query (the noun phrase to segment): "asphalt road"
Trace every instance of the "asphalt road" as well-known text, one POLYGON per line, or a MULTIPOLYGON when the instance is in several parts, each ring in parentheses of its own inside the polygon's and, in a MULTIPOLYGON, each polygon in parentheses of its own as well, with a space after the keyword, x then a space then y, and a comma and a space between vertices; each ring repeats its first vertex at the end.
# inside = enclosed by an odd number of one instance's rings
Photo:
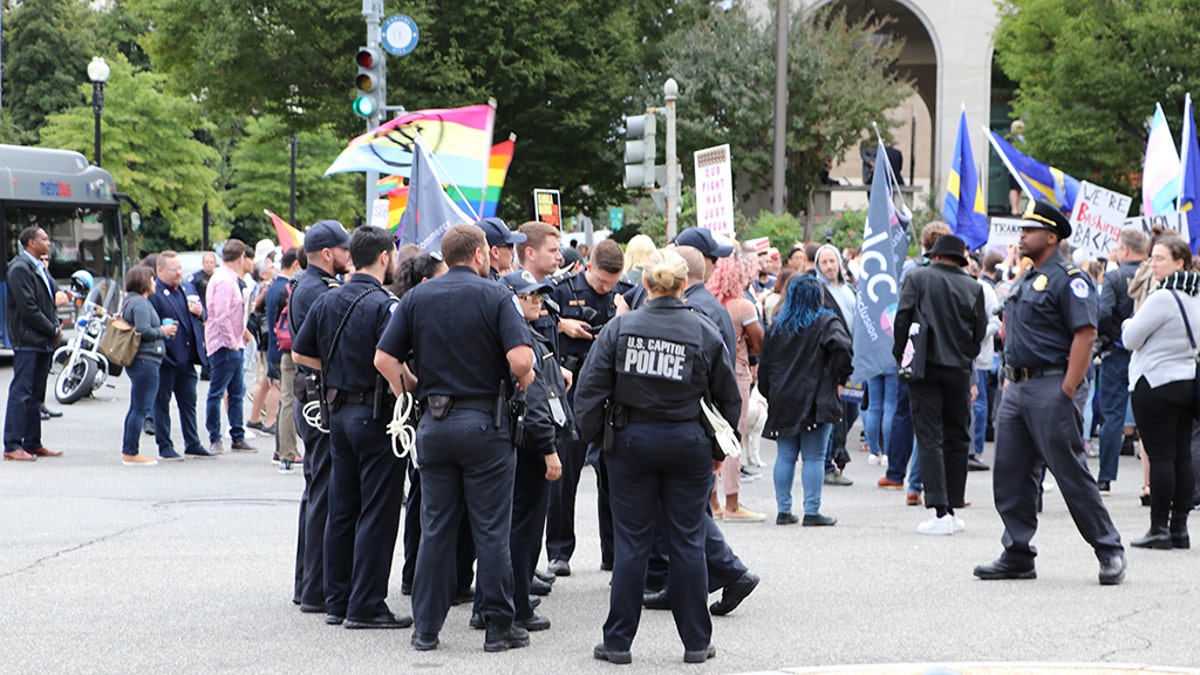
MULTIPOLYGON (((617 669, 591 658, 607 611, 608 574, 598 570, 593 474, 584 473, 578 526, 582 534, 571 577, 559 579, 540 610, 554 622, 551 631, 534 634, 531 647, 500 654, 482 652, 482 633, 468 628, 468 607, 452 608, 438 651, 417 653, 408 644, 410 631, 352 631, 324 625, 320 616, 304 615, 290 602, 298 499, 304 479, 276 473, 268 438, 258 437, 259 453, 127 469, 120 462, 121 427, 128 401, 128 380, 123 378, 94 398, 61 408, 65 417, 45 423, 44 442, 65 456, 29 464, 0 464, 0 602, 5 628, 0 641, 0 672, 318 672, 587 673, 617 669)), ((856 485, 826 488, 823 511, 840 519, 833 528, 777 527, 770 476, 743 485, 743 502, 771 517, 764 523, 722 525, 731 546, 764 581, 735 613, 713 619, 717 658, 687 672, 746 672, 868 664, 843 672, 921 673, 936 664, 1045 662, 1200 667, 1200 649, 1194 631, 1200 585, 1196 551, 1129 551, 1128 580, 1118 588, 1097 585, 1097 561, 1074 527, 1058 492, 1048 493, 1037 542, 1040 549, 1037 581, 983 582, 972 578, 971 568, 998 555, 1001 524, 992 507, 991 473, 970 473, 965 533, 933 538, 915 532, 926 510, 903 505, 904 493, 875 488, 882 471, 854 449, 848 473, 856 485)), ((682 671, 682 648, 668 612, 645 612, 628 672, 682 671)), ((1140 473, 1133 458, 1121 458, 1120 478, 1106 502, 1126 542, 1146 531, 1149 513, 1137 500, 1140 473)), ((399 593, 399 549, 390 602, 394 611, 409 612, 408 599, 399 593)), ((0 361, 0 392, 6 393, 12 368, 0 361)), ((1001 672, 959 665, 958 672, 1001 672)), ((774 445, 764 442, 763 456, 773 460, 774 445)), ((155 453, 152 439, 144 437, 142 451, 155 453)), ((1010 672, 1036 672, 1031 666, 1016 666, 1010 672)))

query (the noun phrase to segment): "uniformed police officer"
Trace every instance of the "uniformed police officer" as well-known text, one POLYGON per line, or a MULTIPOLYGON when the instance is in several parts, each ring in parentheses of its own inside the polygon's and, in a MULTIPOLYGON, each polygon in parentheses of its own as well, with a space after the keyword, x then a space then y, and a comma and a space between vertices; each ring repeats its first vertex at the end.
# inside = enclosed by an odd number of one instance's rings
POLYGON ((1043 462, 1054 475, 1079 532, 1094 549, 1100 563, 1099 580, 1102 585, 1118 584, 1124 579, 1126 563, 1123 546, 1087 466, 1082 441, 1081 407, 1088 391, 1083 379, 1091 361, 1098 314, 1097 296, 1091 278, 1059 253, 1059 242, 1070 237, 1071 224, 1051 203, 1031 202, 1024 215, 1019 250, 1035 263, 1009 295, 1006 309, 1005 374, 1008 381, 996 414, 996 459, 993 475, 996 507, 1004 523, 1004 552, 997 561, 975 567, 974 575, 982 579, 1036 579, 1034 560, 1037 551, 1030 543, 1036 531, 1038 490, 1043 462))
POLYGON ((630 663, 630 648, 640 617, 643 586, 655 523, 666 531, 673 576, 668 591, 675 622, 685 648, 684 662, 703 662, 716 654, 711 642, 711 620, 704 607, 708 596, 704 530, 705 509, 712 483, 713 445, 701 423, 700 398, 708 398, 732 426, 740 417, 740 394, 720 336, 708 321, 690 312, 679 298, 687 279, 687 264, 674 250, 660 250, 648 257, 642 277, 651 297, 640 310, 617 317, 603 329, 576 383, 575 401, 580 430, 585 440, 600 442, 609 424, 611 443, 605 443, 615 532, 615 562, 610 599, 610 611, 604 626, 604 642, 595 648, 594 657, 616 663, 630 663))
MULTIPOLYGON (((630 285, 620 280, 625 258, 619 245, 609 239, 596 244, 585 270, 572 276, 555 280, 551 297, 560 308, 560 318, 558 323, 560 361, 576 380, 599 330, 616 314, 615 296, 626 291, 630 285)), ((601 570, 611 570, 613 562, 613 529, 603 457, 589 457, 587 443, 579 439, 560 454, 563 464, 563 479, 551 485, 546 537, 548 570, 558 576, 568 576, 571 572, 569 562, 575 548, 575 505, 578 485, 585 463, 596 463, 598 490, 598 510, 601 550, 601 570)))
POLYGON ((412 625, 411 616, 396 617, 385 604, 398 528, 407 461, 395 457, 386 427, 395 401, 373 365, 373 352, 360 349, 363 340, 376 341, 385 328, 398 300, 382 286, 393 281, 395 256, 394 237, 384 228, 364 226, 357 228, 350 240, 350 252, 356 271, 344 285, 321 296, 311 307, 307 318, 292 347, 295 362, 324 374, 324 395, 330 406, 331 471, 328 494, 329 512, 325 543, 325 604, 332 623, 344 623, 346 628, 403 628, 412 625))
POLYGON ((412 603, 415 622, 412 644, 419 650, 435 649, 452 597, 457 576, 447 562, 455 559, 455 540, 465 500, 479 560, 477 580, 481 614, 486 624, 485 651, 498 651, 529 645, 528 631, 514 624, 512 561, 509 548, 515 460, 505 397, 511 377, 519 388, 527 390, 534 377, 530 332, 510 290, 488 280, 488 245, 481 228, 463 223, 450 228, 441 241, 442 255, 450 269, 445 275, 422 283, 405 295, 377 346, 375 364, 397 393, 401 391, 401 365, 405 360, 418 379, 418 392, 424 412, 417 427, 416 450, 420 465, 423 496, 421 514, 423 534, 414 581, 412 603))
MULTIPOLYGON (((303 467, 305 487, 301 497, 297 549, 297 575, 300 579, 298 597, 301 611, 307 613, 325 613, 324 556, 324 541, 328 512, 329 436, 306 423, 303 411, 308 399, 306 394, 310 378, 317 377, 313 370, 298 365, 294 388, 296 400, 293 409, 296 429, 305 447, 303 467)), ((291 296, 288 307, 289 319, 292 336, 298 335, 312 306, 322 294, 342 284, 336 276, 348 272, 350 260, 349 247, 350 236, 342 225, 334 220, 322 220, 311 226, 306 233, 304 247, 308 263, 291 296)))
POLYGON ((490 217, 479 220, 475 224, 483 230, 487 238, 489 271, 487 277, 493 280, 499 280, 500 276, 512 270, 513 266, 514 246, 526 241, 526 235, 511 230, 500 218, 490 217))

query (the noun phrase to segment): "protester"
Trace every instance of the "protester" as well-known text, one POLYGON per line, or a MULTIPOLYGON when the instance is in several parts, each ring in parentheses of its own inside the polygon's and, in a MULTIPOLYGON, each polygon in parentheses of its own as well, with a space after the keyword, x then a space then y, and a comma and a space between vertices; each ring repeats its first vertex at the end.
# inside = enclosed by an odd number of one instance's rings
POLYGON ((139 454, 139 443, 145 418, 152 408, 158 390, 159 372, 165 351, 164 339, 176 337, 178 325, 163 326, 157 312, 148 299, 155 289, 155 279, 149 267, 139 266, 130 270, 125 276, 125 290, 129 295, 121 311, 122 318, 133 327, 141 338, 135 360, 124 369, 130 380, 130 406, 125 418, 122 448, 122 463, 127 466, 150 466, 158 463, 155 458, 139 454))
POLYGON ((291 357, 290 346, 292 337, 289 326, 281 326, 280 315, 286 320, 285 308, 302 270, 302 248, 294 247, 283 253, 279 272, 265 294, 267 350, 267 375, 279 392, 279 399, 275 438, 275 457, 279 464, 280 473, 292 473, 296 462, 300 460, 297 450, 297 440, 294 416, 291 414, 295 399, 295 364, 291 357), (280 332, 282 328, 288 348, 280 345, 280 332))
MULTIPOLYGON (((761 348, 763 337, 763 329, 754 304, 744 295, 752 280, 750 264, 758 265, 738 252, 718 260, 712 275, 705 284, 714 297, 723 305, 731 320, 736 340, 735 376, 742 399, 741 411, 737 428, 744 435, 753 379, 749 359, 757 356, 761 348)), ((741 465, 739 457, 726 457, 720 472, 720 483, 725 496, 725 508, 721 511, 719 501, 713 515, 720 513, 727 522, 760 522, 766 518, 763 514, 751 511, 739 502, 741 465)))
POLYGON ((646 235, 640 234, 630 239, 626 246, 625 253, 625 264, 623 276, 627 283, 636 286, 641 284, 642 270, 647 259, 655 252, 656 248, 652 239, 646 235))
POLYGON ((787 286, 785 302, 764 342, 759 364, 759 389, 768 403, 768 416, 763 435, 776 438, 778 454, 774 470, 777 516, 776 523, 783 526, 800 521, 792 512, 791 492, 797 459, 802 460, 801 478, 804 491, 804 515, 802 523, 806 526, 832 526, 838 520, 820 513, 826 451, 833 426, 841 417, 839 389, 852 370, 850 337, 843 322, 823 305, 821 285, 815 279, 802 275, 792 280, 787 286))
POLYGON ((207 299, 207 286, 217 266, 217 259, 216 254, 210 251, 206 251, 202 256, 202 268, 191 275, 189 281, 196 289, 200 297, 202 304, 206 305, 207 299))
POLYGON ((246 443, 243 422, 244 375, 242 371, 245 346, 250 337, 245 325, 243 297, 237 282, 245 267, 246 247, 239 239, 229 239, 222 250, 222 265, 214 271, 208 288, 207 309, 208 318, 205 324, 205 342, 211 369, 211 378, 206 405, 206 425, 211 445, 210 453, 223 454, 221 419, 221 409, 224 396, 228 394, 228 416, 232 450, 240 452, 254 452, 255 448, 246 443))
POLYGON ((1134 547, 1162 549, 1191 547, 1186 524, 1195 490, 1191 444, 1195 405, 1195 336, 1200 333, 1200 275, 1192 271, 1192 257, 1188 244, 1180 239, 1165 239, 1154 245, 1150 261, 1153 276, 1158 286, 1135 315, 1125 320, 1121 335, 1123 343, 1132 350, 1129 368, 1133 409, 1142 436, 1144 453, 1150 458, 1151 526, 1146 535, 1131 542, 1134 547))
POLYGON ((992 284, 981 277, 978 259, 973 256, 970 260, 969 271, 983 289, 987 322, 987 329, 980 345, 979 353, 974 362, 976 393, 973 410, 974 439, 967 465, 968 471, 986 471, 991 469, 982 459, 987 435, 990 405, 994 400, 990 384, 996 367, 995 350, 995 337, 999 332, 1002 325, 1000 317, 1001 305, 992 284))
POLYGON ((795 270, 787 268, 780 272, 770 292, 762 301, 762 315, 764 324, 768 327, 773 324, 785 297, 786 289, 790 281, 796 274, 795 270))
POLYGON ((249 304, 251 308, 248 330, 254 338, 255 348, 255 370, 257 380, 252 392, 249 420, 245 426, 272 435, 276 434, 280 393, 277 373, 272 378, 268 357, 270 339, 269 334, 268 316, 266 308, 266 293, 276 275, 273 252, 255 264, 254 273, 257 277, 254 288, 249 295, 249 304), (266 422, 262 421, 265 412, 266 422))

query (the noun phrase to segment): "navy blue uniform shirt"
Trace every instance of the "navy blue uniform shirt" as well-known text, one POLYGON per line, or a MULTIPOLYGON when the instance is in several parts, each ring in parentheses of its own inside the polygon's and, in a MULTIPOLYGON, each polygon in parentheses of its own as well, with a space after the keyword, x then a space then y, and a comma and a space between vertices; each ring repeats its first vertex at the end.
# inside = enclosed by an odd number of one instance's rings
POLYGON ((374 392, 377 372, 374 366, 374 352, 370 347, 384 331, 398 301, 378 280, 367 274, 355 273, 344 285, 320 296, 309 309, 308 317, 293 343, 293 351, 309 356, 319 356, 322 361, 326 386, 350 393, 374 392), (336 348, 333 344, 335 333, 345 321, 336 348), (350 304, 360 296, 357 305, 347 314, 350 304))
MULTIPOLYGON (((597 316, 589 323, 594 326, 602 326, 615 316, 615 294, 624 293, 631 286, 625 282, 619 282, 609 293, 599 294, 587 283, 585 270, 574 275, 556 280, 550 297, 560 306, 560 317, 583 321, 583 307, 589 307, 597 311, 597 316)), ((581 364, 595 340, 577 339, 560 333, 558 343, 561 357, 576 356, 581 364)))
POLYGON ((431 395, 443 395, 460 398, 492 398, 498 395, 500 381, 510 381, 511 377, 506 355, 509 350, 522 345, 532 346, 531 334, 514 295, 502 285, 481 277, 471 267, 456 265, 442 276, 423 282, 405 294, 377 345, 378 349, 408 364, 419 380, 419 398, 424 399, 431 395))
POLYGON ((1007 365, 1016 368, 1066 367, 1075 331, 1082 327, 1098 325, 1098 299, 1091 277, 1056 251, 1042 266, 1030 270, 1018 280, 1006 302, 1005 317, 1006 322, 1005 359, 1007 365))
MULTIPOLYGON (((309 265, 301 275, 289 301, 289 321, 294 342, 312 305, 322 295, 330 289, 338 287, 342 284, 336 277, 313 265, 309 265)), ((309 372, 308 368, 301 366, 296 366, 299 372, 309 372)), ((317 354, 308 354, 313 357, 317 354)))

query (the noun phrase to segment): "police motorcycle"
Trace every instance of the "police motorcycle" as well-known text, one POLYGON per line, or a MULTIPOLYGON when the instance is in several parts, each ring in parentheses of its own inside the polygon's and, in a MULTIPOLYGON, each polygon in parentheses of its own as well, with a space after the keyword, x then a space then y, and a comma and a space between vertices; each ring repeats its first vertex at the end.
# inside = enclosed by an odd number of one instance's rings
POLYGON ((119 375, 121 370, 111 365, 98 349, 106 324, 107 313, 95 290, 93 276, 86 270, 79 270, 71 275, 70 291, 73 301, 81 304, 76 317, 74 333, 69 341, 55 351, 52 357, 51 372, 56 374, 54 389, 55 400, 63 404, 71 404, 91 394, 105 384, 108 374, 119 375))

